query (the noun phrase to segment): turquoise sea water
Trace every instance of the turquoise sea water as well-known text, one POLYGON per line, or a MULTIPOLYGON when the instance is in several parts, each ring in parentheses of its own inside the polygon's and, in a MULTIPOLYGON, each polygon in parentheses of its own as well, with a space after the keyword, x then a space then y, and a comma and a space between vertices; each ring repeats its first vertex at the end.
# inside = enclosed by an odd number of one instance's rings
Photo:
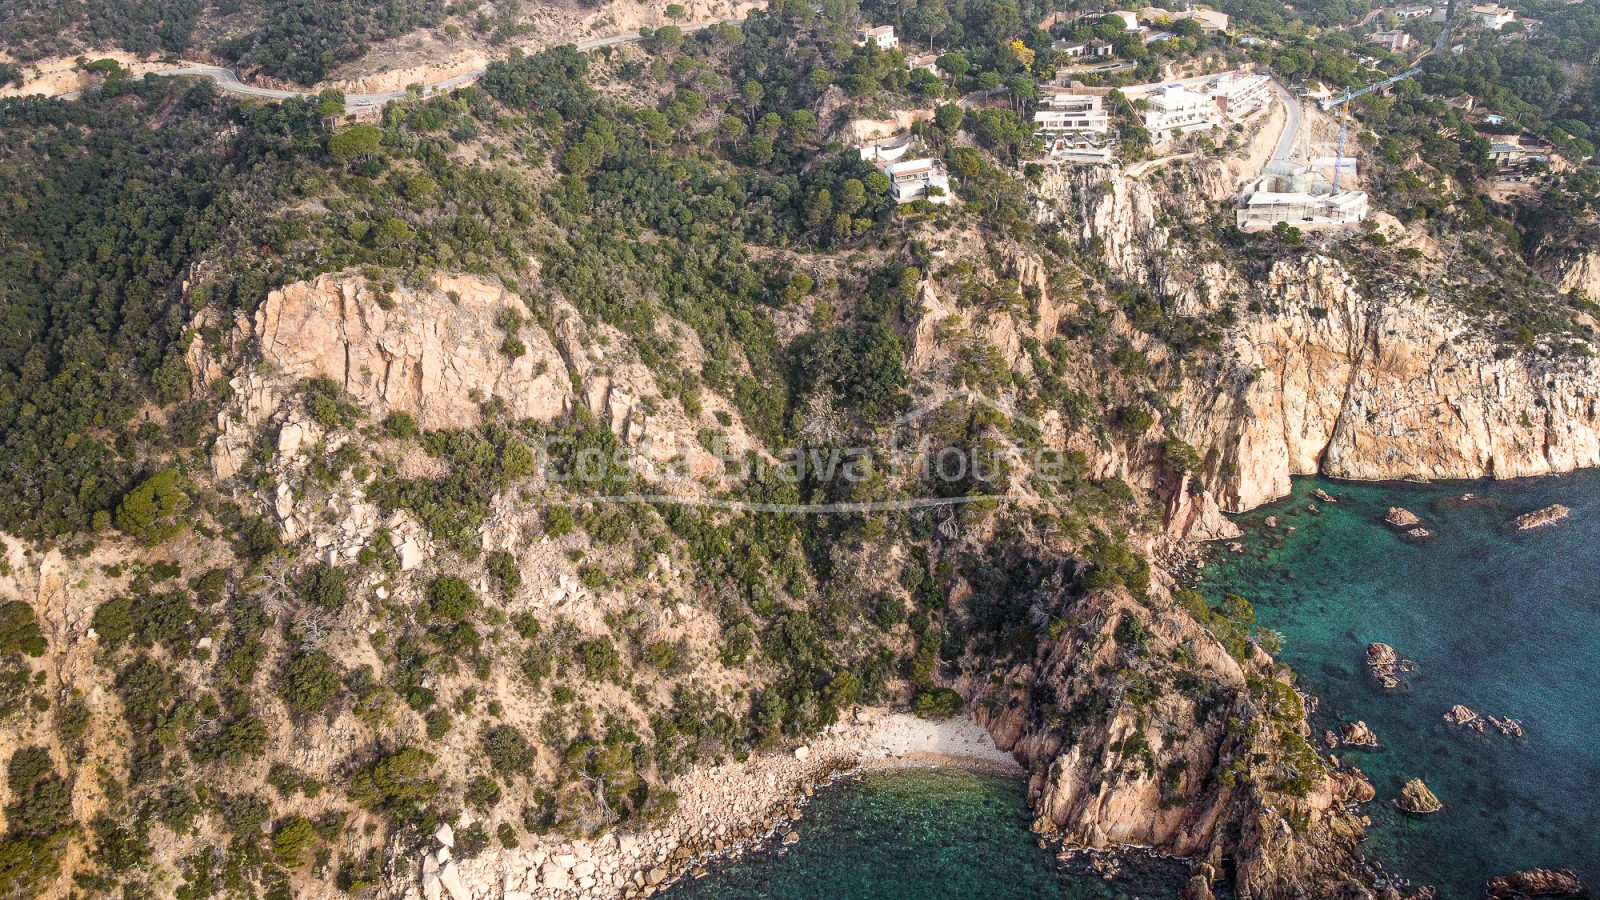
POLYGON ((1168 900, 1176 896, 1186 865, 1148 860, 1124 865, 1121 877, 1109 882, 1095 875, 1058 872, 1052 855, 1036 846, 1020 779, 942 769, 894 771, 867 775, 859 782, 818 791, 798 829, 803 839, 784 853, 762 852, 720 865, 704 880, 687 880, 664 893, 669 900, 997 900, 1168 900))
POLYGON ((1364 719, 1384 744, 1376 752, 1336 751, 1371 776, 1379 798, 1367 808, 1375 823, 1365 850, 1392 872, 1440 887, 1442 898, 1477 898, 1491 876, 1534 866, 1576 868, 1591 885, 1600 881, 1600 585, 1600 474, 1508 482, 1407 486, 1299 481, 1290 498, 1238 519, 1247 532, 1245 554, 1217 553, 1201 588, 1215 599, 1226 588, 1253 601, 1259 624, 1283 634, 1282 658, 1322 702, 1312 724, 1317 735, 1341 721, 1364 719), (1417 663, 1406 690, 1386 694, 1367 676, 1363 650, 1370 641, 1383 641, 1417 663), (1466 733, 1441 718, 1456 703, 1524 724, 1526 740, 1466 733), (1422 777, 1446 806, 1443 812, 1420 821, 1400 814, 1388 804, 1410 777, 1422 777), (1407 544, 1381 523, 1389 505, 1400 505, 1419 515, 1438 536, 1423 544, 1407 544), (1514 516, 1558 502, 1574 509, 1567 521, 1525 533, 1506 527, 1514 516), (1308 497, 1315 486, 1335 494, 1339 504, 1326 507, 1308 497), (1269 514, 1282 519, 1277 530, 1262 525, 1269 514))

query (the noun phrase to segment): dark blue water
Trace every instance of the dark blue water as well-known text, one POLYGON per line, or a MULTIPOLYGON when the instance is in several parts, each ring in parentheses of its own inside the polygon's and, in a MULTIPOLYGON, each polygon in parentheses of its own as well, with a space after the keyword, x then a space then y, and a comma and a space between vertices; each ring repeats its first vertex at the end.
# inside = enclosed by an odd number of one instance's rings
POLYGON ((1600 475, 1587 473, 1559 478, 1433 486, 1355 485, 1299 481, 1291 498, 1243 517, 1247 554, 1219 553, 1208 570, 1204 591, 1215 599, 1225 588, 1253 600, 1259 624, 1283 634, 1282 658, 1321 700, 1315 733, 1342 720, 1364 719, 1384 742, 1378 752, 1338 751, 1372 777, 1379 801, 1367 805, 1375 824, 1365 850, 1388 868, 1419 882, 1438 885, 1444 898, 1477 898, 1491 876, 1534 866, 1576 868, 1591 885, 1600 881, 1600 579, 1600 475), (1405 692, 1383 693, 1365 673, 1364 647, 1370 641, 1384 641, 1418 664, 1405 692), (1441 718, 1456 703, 1521 722, 1529 731, 1525 741, 1467 733, 1441 718), (1421 777, 1446 805, 1443 813, 1421 820, 1402 816, 1387 804, 1410 777, 1421 777), (1380 521, 1390 505, 1405 506, 1438 534, 1426 544, 1407 544, 1380 521), (1558 502, 1575 510, 1563 523, 1525 533, 1505 527, 1514 516, 1558 502), (1340 499, 1317 515, 1308 512, 1309 491, 1318 485, 1340 499), (1284 526, 1274 530, 1261 525, 1267 515, 1278 515, 1284 526), (1469 490, 1480 500, 1459 500, 1469 490))
POLYGON ((662 895, 671 900, 1048 900, 1168 900, 1176 896, 1186 865, 1151 861, 1125 864, 1117 880, 1057 871, 1053 855, 1039 847, 1028 829, 1030 819, 1020 779, 950 770, 905 770, 868 775, 859 782, 818 792, 799 827, 803 839, 781 856, 764 851, 720 866, 707 878, 680 883, 662 895))

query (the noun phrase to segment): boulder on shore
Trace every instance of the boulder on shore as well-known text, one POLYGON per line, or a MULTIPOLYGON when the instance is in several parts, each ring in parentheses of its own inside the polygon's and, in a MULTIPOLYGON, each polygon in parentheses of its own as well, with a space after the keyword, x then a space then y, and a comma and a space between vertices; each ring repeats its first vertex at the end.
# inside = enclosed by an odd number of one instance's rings
POLYGON ((1397 805, 1404 811, 1416 815, 1425 815, 1435 813, 1443 809, 1443 804, 1426 786, 1422 779, 1413 779, 1404 786, 1397 805))
POLYGON ((1419 526, 1421 522, 1420 518, 1410 511, 1400 507, 1391 507, 1385 518, 1386 523, 1398 529, 1407 530, 1419 526))
POLYGON ((1534 900, 1538 898, 1549 898, 1553 900, 1571 900, 1588 895, 1576 873, 1571 870, 1557 870, 1533 869, 1491 879, 1486 885, 1486 895, 1493 900, 1534 900))

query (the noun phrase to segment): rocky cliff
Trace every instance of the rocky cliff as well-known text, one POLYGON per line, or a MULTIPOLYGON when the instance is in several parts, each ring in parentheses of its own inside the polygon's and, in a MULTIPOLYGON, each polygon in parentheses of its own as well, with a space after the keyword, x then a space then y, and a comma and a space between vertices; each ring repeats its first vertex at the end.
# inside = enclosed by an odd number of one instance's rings
POLYGON ((1001 689, 979 688, 978 710, 1002 749, 1009 749, 1032 771, 1028 792, 1036 815, 1034 830, 1069 847, 1142 846, 1193 859, 1205 881, 1231 870, 1240 898, 1344 897, 1344 884, 1360 867, 1356 847, 1365 831, 1347 803, 1371 798, 1370 786, 1358 771, 1330 769, 1304 742, 1303 707, 1291 685, 1274 677, 1270 660, 1258 651, 1243 665, 1171 600, 1156 598, 1153 610, 1119 589, 1092 593, 1060 611, 1032 661, 1009 671, 1001 689))
POLYGON ((1076 223, 1081 238, 1105 246, 1104 259, 1116 278, 1149 290, 1177 315, 1210 316, 1227 310, 1235 317, 1218 352, 1186 369, 1175 400, 1177 434, 1209 457, 1203 484, 1226 511, 1243 511, 1287 494, 1290 476, 1318 473, 1352 479, 1522 477, 1600 465, 1600 367, 1590 358, 1551 359, 1528 348, 1510 349, 1458 308, 1433 296, 1414 266, 1382 278, 1360 278, 1333 254, 1306 250, 1282 256, 1259 273, 1224 255, 1193 250, 1163 222, 1203 217, 1221 174, 1202 164, 1197 175, 1203 190, 1187 195, 1161 195, 1156 187, 1106 167, 1059 176, 1045 185, 1045 220, 1076 223))

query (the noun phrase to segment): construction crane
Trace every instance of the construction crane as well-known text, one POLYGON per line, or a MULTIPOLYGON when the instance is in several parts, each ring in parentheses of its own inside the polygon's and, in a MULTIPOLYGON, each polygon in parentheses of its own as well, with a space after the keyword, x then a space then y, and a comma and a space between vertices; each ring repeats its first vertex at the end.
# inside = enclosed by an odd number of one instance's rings
POLYGON ((1342 169, 1343 148, 1345 144, 1349 103, 1354 99, 1390 86, 1398 82, 1422 73, 1422 67, 1416 67, 1400 74, 1372 84, 1358 90, 1347 89, 1343 96, 1329 99, 1321 104, 1321 110, 1328 111, 1335 107, 1341 107, 1339 139, 1332 185, 1332 193, 1337 194, 1339 190, 1339 182, 1342 169))

